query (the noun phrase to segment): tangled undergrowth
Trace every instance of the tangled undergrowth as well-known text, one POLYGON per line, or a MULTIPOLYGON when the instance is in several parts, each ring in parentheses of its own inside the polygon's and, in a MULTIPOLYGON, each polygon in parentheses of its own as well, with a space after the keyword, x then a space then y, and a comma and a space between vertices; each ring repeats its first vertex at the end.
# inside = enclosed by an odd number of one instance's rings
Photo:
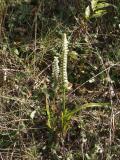
POLYGON ((3 160, 90 160, 119 160, 120 158, 120 76, 120 4, 119 0, 113 1, 101 0, 92 0, 91 2, 82 0, 51 0, 47 1, 43 0, 14 0, 10 1, 2 0, 0 2, 0 94, 0 159, 3 160))

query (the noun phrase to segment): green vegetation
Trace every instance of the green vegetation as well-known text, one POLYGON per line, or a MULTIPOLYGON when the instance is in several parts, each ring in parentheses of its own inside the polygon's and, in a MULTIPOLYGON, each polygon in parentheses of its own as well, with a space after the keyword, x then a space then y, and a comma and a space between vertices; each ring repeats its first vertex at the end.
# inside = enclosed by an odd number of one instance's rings
POLYGON ((90 160, 119 160, 120 158, 120 92, 120 4, 119 0, 114 1, 110 0, 93 0, 89 1, 81 0, 14 0, 0 0, 0 91, 0 159, 3 160, 90 160))

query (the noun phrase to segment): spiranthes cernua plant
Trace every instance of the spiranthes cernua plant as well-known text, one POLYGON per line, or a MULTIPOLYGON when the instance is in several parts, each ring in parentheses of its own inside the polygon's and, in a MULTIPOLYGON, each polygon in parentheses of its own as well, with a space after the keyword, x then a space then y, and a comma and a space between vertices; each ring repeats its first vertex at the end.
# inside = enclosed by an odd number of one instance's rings
POLYGON ((62 82, 65 88, 68 88, 68 81, 67 68, 67 64, 68 50, 68 42, 66 34, 64 34, 63 37, 63 49, 62 58, 61 71, 62 82))
POLYGON ((68 42, 66 34, 64 34, 63 37, 63 48, 61 58, 61 67, 59 70, 59 57, 55 55, 54 58, 52 65, 52 77, 54 82, 53 83, 54 87, 58 87, 58 84, 62 84, 63 87, 68 90, 71 89, 70 83, 68 81, 67 66, 68 49, 68 42))
POLYGON ((52 66, 52 76, 55 82, 56 81, 57 83, 59 76, 59 60, 57 56, 54 56, 54 58, 52 66))

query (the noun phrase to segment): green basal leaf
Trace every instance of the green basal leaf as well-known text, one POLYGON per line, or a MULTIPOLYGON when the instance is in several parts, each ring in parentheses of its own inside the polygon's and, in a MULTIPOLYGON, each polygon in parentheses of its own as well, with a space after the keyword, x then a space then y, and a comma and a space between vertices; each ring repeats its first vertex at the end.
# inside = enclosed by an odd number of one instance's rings
POLYGON ((107 11, 105 10, 99 10, 95 11, 96 12, 92 15, 92 19, 93 18, 101 17, 107 13, 107 11))
POLYGON ((98 3, 95 8, 95 10, 97 10, 102 9, 107 7, 112 6, 112 4, 104 2, 102 3, 98 3))
POLYGON ((99 0, 92 0, 91 3, 92 10, 94 11, 97 5, 99 0))
POLYGON ((85 104, 81 106, 76 107, 73 111, 66 111, 69 113, 65 116, 69 118, 67 119, 71 119, 72 117, 73 116, 80 111, 83 110, 90 108, 99 107, 104 107, 108 106, 108 103, 89 103, 85 104))
POLYGON ((70 121, 75 115, 77 113, 81 111, 89 108, 100 107, 108 107, 108 103, 88 103, 86 104, 85 104, 81 106, 76 107, 75 109, 71 111, 66 109, 62 115, 62 124, 64 133, 68 132, 67 131, 70 127, 70 121))

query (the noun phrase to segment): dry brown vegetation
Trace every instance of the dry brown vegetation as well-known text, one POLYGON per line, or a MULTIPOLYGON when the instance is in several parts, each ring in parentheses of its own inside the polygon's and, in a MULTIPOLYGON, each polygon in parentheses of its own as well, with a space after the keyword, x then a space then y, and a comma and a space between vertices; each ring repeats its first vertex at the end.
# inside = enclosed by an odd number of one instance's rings
POLYGON ((15 0, 10 1, 0 0, 0 90, 0 159, 3 160, 120 160, 120 62, 120 4, 119 0, 106 0, 106 3, 112 4, 105 8, 106 14, 101 14, 95 18, 95 11, 91 10, 91 16, 85 19, 85 11, 88 5, 90 5, 90 1, 78 0, 15 0), (67 36, 69 52, 68 51, 67 71, 70 90, 67 90, 61 85, 62 81, 60 77, 55 84, 52 74, 52 67, 54 58, 57 54, 61 61, 62 53, 63 41, 62 37, 65 32, 67 36))

